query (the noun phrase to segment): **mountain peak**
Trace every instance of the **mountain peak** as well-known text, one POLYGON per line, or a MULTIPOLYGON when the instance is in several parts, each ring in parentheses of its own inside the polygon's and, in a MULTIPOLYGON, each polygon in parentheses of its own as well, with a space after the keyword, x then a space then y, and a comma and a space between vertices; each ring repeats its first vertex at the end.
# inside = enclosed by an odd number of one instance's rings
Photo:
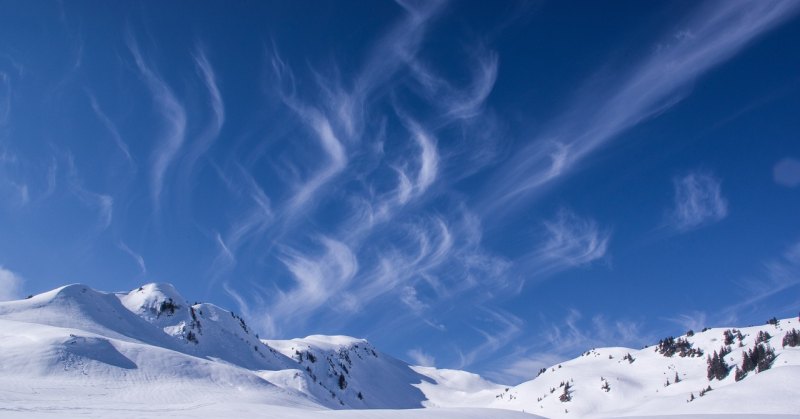
POLYGON ((129 310, 142 316, 149 320, 158 319, 163 311, 168 310, 174 313, 175 309, 182 308, 186 308, 188 304, 185 299, 181 296, 172 284, 168 283, 148 283, 127 293, 122 293, 118 294, 121 301, 129 310))

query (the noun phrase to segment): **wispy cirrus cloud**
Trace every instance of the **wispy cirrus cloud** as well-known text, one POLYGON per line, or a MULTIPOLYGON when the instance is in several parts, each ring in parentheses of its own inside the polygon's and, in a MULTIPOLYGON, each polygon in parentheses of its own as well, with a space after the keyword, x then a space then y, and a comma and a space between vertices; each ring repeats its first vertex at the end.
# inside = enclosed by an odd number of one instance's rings
POLYGON ((706 3, 675 31, 688 36, 667 35, 650 54, 636 64, 622 77, 607 85, 588 88, 567 110, 510 161, 491 184, 487 210, 505 208, 509 202, 515 202, 541 189, 571 171, 590 154, 629 129, 671 108, 688 94, 692 83, 711 69, 726 61, 751 42, 798 12, 800 4, 790 1, 749 3, 733 1, 706 3))
MULTIPOLYGON (((272 202, 259 183, 247 169, 235 162, 233 173, 229 175, 225 174, 221 168, 212 164, 230 193, 236 197, 236 201, 243 210, 237 214, 233 221, 224 232, 215 231, 211 234, 218 250, 209 270, 209 275, 211 279, 209 286, 215 285, 218 280, 235 268, 240 250, 248 244, 261 238, 268 228, 274 224, 275 214, 272 207, 272 202)), ((226 285, 228 289, 233 290, 232 285, 226 285)))
POLYGON ((461 369, 470 366, 478 359, 494 353, 508 344, 522 333, 524 323, 522 319, 508 312, 497 309, 490 309, 485 307, 480 311, 486 315, 485 321, 491 326, 487 328, 474 328, 483 338, 483 342, 471 349, 467 352, 460 355, 460 363, 458 368, 461 369))
POLYGON ((430 354, 426 352, 419 348, 413 348, 406 353, 411 360, 413 365, 428 367, 435 367, 435 358, 430 354))
POLYGON ((2 179, 0 182, 0 192, 3 192, 3 195, 6 195, 5 204, 15 208, 21 208, 26 206, 30 201, 30 195, 28 186, 25 182, 20 182, 8 179, 2 179))
POLYGON ((193 56, 196 69, 208 93, 209 101, 208 105, 211 110, 211 114, 203 131, 189 146, 189 150, 182 161, 182 184, 187 188, 191 188, 190 181, 198 161, 213 145, 219 136, 225 121, 225 107, 217 81, 217 76, 204 48, 198 46, 193 56))
POLYGON ((433 184, 436 179, 438 173, 439 159, 438 151, 435 143, 435 139, 418 124, 408 119, 407 123, 413 138, 420 149, 419 160, 419 168, 414 186, 416 194, 422 194, 433 184))
MULTIPOLYGON (((346 288, 358 271, 359 267, 357 257, 346 244, 327 237, 321 236, 317 240, 322 249, 320 253, 314 255, 302 253, 293 249, 286 249, 281 259, 291 274, 294 282, 293 287, 281 295, 275 306, 268 308, 267 319, 284 319, 291 318, 295 321, 302 321, 307 318, 308 314, 315 311, 321 306, 330 302, 331 298, 346 288)), ((269 331, 276 333, 275 325, 269 331)))
POLYGON ((332 180, 346 169, 348 162, 347 148, 331 123, 329 115, 319 108, 306 104, 298 95, 295 84, 295 77, 291 69, 278 54, 277 51, 273 51, 270 58, 271 65, 276 81, 276 88, 278 95, 284 104, 292 111, 308 133, 312 134, 324 156, 323 162, 304 179, 298 179, 292 187, 293 193, 285 206, 284 212, 288 218, 292 218, 306 209, 306 204, 313 204, 316 195, 320 188, 332 180))
POLYGON ((563 207, 554 218, 543 222, 544 232, 542 245, 525 257, 524 264, 528 270, 537 276, 542 277, 568 269, 587 265, 606 257, 611 236, 611 232, 600 227, 595 220, 588 218, 583 218, 563 207))
POLYGON ((132 33, 128 32, 126 39, 128 47, 134 59, 136 66, 150 93, 164 124, 162 132, 152 156, 152 166, 150 174, 151 192, 151 199, 157 211, 160 207, 160 201, 167 171, 177 156, 185 141, 187 118, 185 109, 165 80, 154 70, 146 62, 132 33))
POLYGON ((684 232, 692 230, 711 223, 717 222, 725 218, 728 213, 728 204, 721 191, 721 181, 708 172, 700 171, 695 171, 673 179, 674 191, 674 206, 668 215, 667 223, 677 231, 684 232))
POLYGON ((31 167, 37 166, 26 159, 21 157, 12 149, 6 148, 0 141, 0 205, 11 209, 20 210, 26 208, 29 204, 41 202, 49 196, 54 188, 56 167, 55 160, 48 166, 45 175, 46 188, 43 192, 39 191, 41 181, 38 171, 35 175, 31 175, 31 167))
POLYGON ((768 300, 800 285, 800 242, 796 242, 786 248, 780 256, 764 262, 762 272, 748 279, 737 281, 744 297, 742 300, 723 309, 721 317, 726 322, 735 322, 743 311, 752 309, 758 305, 768 300))
POLYGON ((793 158, 787 157, 776 163, 773 169, 773 177, 775 182, 781 185, 792 188, 800 185, 800 161, 793 158))
POLYGON ((335 134, 327 118, 313 111, 307 115, 307 120, 310 127, 317 137, 319 144, 325 153, 327 158, 326 164, 320 169, 309 179, 299 185, 288 206, 289 211, 296 211, 310 201, 318 190, 335 176, 344 170, 348 162, 346 150, 342 143, 335 134))
POLYGON ((71 192, 85 205, 97 211, 98 220, 97 221, 97 227, 101 230, 105 230, 112 224, 114 201, 111 195, 94 192, 87 189, 83 184, 74 161, 72 154, 68 152, 67 157, 68 179, 68 185, 71 192))
POLYGON ((4 301, 13 300, 21 298, 22 286, 24 279, 18 274, 0 265, 0 301, 4 301))
POLYGON ((124 156, 126 160, 131 167, 135 171, 136 165, 127 144, 123 139, 119 132, 116 125, 106 114, 102 109, 97 101, 96 97, 91 93, 87 92, 92 110, 103 125, 111 135, 113 142, 124 156))
POLYGON ((680 326, 685 331, 691 330, 693 331, 697 331, 709 326, 707 312, 694 310, 686 313, 679 314, 674 317, 667 318, 665 319, 680 326))
POLYGON ((485 102, 493 90, 497 78, 499 59, 498 54, 489 50, 481 44, 469 51, 472 59, 468 67, 472 69, 472 76, 468 85, 462 88, 454 86, 444 78, 437 75, 434 70, 417 59, 410 59, 408 63, 410 69, 416 80, 422 88, 422 94, 440 110, 442 119, 446 121, 472 118, 482 113, 485 102))
POLYGON ((138 253, 132 250, 124 241, 120 240, 117 244, 117 247, 133 259, 137 265, 142 276, 147 273, 147 268, 143 257, 138 253))
POLYGON ((535 352, 529 353, 523 350, 516 350, 513 357, 507 357, 507 363, 501 366, 499 370, 487 373, 486 377, 494 380, 500 383, 507 383, 512 384, 530 380, 534 377, 541 368, 547 368, 565 360, 565 355, 551 352, 535 352))
POLYGON ((11 85, 10 76, 5 72, 0 71, 0 126, 6 125, 8 122, 9 116, 11 112, 11 85))
POLYGON ((645 330, 641 322, 627 319, 610 319, 600 313, 588 318, 580 311, 571 307, 561 318, 555 320, 541 316, 539 332, 534 338, 521 341, 506 354, 498 358, 495 364, 499 367, 498 372, 488 375, 501 382, 517 382, 535 377, 538 370, 574 357, 590 348, 613 346, 626 346, 635 348, 654 339, 652 333, 645 330))

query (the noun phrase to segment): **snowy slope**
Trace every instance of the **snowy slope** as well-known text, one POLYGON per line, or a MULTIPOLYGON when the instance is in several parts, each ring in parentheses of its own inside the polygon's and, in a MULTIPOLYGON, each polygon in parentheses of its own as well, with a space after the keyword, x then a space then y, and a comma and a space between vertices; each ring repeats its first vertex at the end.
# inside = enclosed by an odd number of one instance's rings
POLYGON ((0 303, 0 417, 28 416, 137 417, 167 414, 171 417, 267 417, 290 418, 344 417, 409 418, 531 417, 531 413, 547 417, 649 417, 663 415, 700 415, 706 419, 732 413, 774 418, 800 413, 800 347, 782 346, 784 335, 800 327, 798 319, 784 319, 768 325, 733 329, 710 329, 639 350, 627 348, 598 348, 550 368, 534 379, 516 386, 503 386, 464 371, 411 366, 382 353, 363 338, 315 335, 293 340, 260 340, 240 317, 212 304, 187 302, 170 284, 148 284, 127 293, 104 293, 76 283, 24 300, 0 303), (774 350, 775 358, 758 369, 736 376, 736 367, 743 368, 743 356, 757 348, 774 350), (726 368, 716 366, 716 377, 708 378, 709 356, 722 351, 726 368))
POLYGON ((703 356, 684 356, 659 352, 657 345, 638 350, 623 348, 601 348, 590 350, 580 357, 551 367, 535 379, 521 384, 499 394, 489 406, 521 410, 549 417, 600 417, 641 415, 730 413, 749 414, 800 414, 800 347, 782 347, 782 339, 790 329, 800 329, 797 319, 784 319, 776 324, 737 329, 717 328, 696 333, 692 336, 681 336, 695 349, 703 352, 703 356), (754 348, 759 332, 769 333, 772 337, 761 345, 774 349, 776 356, 771 368, 759 373, 752 371, 740 381, 735 381, 735 367, 742 365, 743 353, 754 348), (723 357, 730 368, 727 378, 708 378, 708 356, 724 347, 730 348, 730 353, 723 357), (731 330, 731 335, 741 331, 741 347, 738 337, 725 346, 725 330, 731 330), (570 401, 560 401, 567 383, 570 401), (709 386, 713 389, 700 398, 700 392, 709 386), (625 359, 629 353, 633 360, 625 359))
POLYGON ((344 336, 328 336, 314 335, 302 339, 282 340, 266 340, 267 344, 293 360, 308 373, 302 386, 319 400, 329 399, 343 407, 352 408, 396 408, 405 409, 422 407, 426 397, 415 385, 429 379, 414 371, 408 364, 381 353, 365 340, 344 336))
POLYGON ((491 405, 497 395, 502 393, 509 387, 487 381, 478 375, 464 371, 416 366, 412 369, 429 378, 416 385, 426 396, 425 406, 430 407, 483 407, 491 405))
POLYGON ((42 394, 48 400, 71 400, 73 394, 83 397, 97 396, 103 399, 135 403, 175 403, 196 400, 215 400, 207 394, 236 393, 238 399, 279 405, 320 406, 304 394, 286 391, 259 377, 255 372, 232 363, 186 353, 190 343, 179 341, 127 309, 116 295, 98 292, 82 285, 71 285, 24 300, 0 303, 0 387, 0 404, 7 405, 14 400, 34 402, 42 394))
MULTIPOLYGON (((76 283, 24 300, 0 303, 0 403, 0 417, 48 415, 102 417, 135 417, 160 415, 165 412, 174 417, 189 416, 230 417, 233 411, 249 417, 275 417, 296 418, 340 416, 329 409, 362 408, 420 408, 425 397, 414 385, 426 379, 403 362, 381 354, 366 341, 347 337, 314 336, 293 341, 273 341, 284 354, 258 339, 241 318, 212 304, 187 302, 170 284, 149 284, 125 293, 104 293, 76 283), (347 382, 339 383, 340 374, 347 382)), ((486 417, 486 410, 466 409, 444 410, 380 410, 360 417, 410 418, 433 417, 486 417)), ((492 409, 491 417, 514 418, 520 414, 492 409)))
POLYGON ((209 303, 197 303, 189 304, 170 284, 152 283, 133 290, 126 294, 121 293, 116 296, 126 308, 173 338, 183 352, 210 359, 218 359, 253 370, 283 370, 295 366, 290 360, 263 343, 247 326, 244 320, 233 313, 209 303))
POLYGON ((162 332, 152 327, 144 320, 126 308, 114 294, 102 293, 80 284, 72 284, 23 300, 0 303, 0 318, 60 327, 69 327, 122 340, 135 341, 172 349, 177 348, 175 342, 162 332))

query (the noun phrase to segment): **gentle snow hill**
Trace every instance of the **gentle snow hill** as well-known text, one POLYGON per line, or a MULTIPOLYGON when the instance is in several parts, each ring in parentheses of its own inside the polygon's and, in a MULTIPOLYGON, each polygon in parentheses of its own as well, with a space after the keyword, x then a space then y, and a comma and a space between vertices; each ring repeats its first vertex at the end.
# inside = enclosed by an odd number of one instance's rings
POLYGON ((415 371, 429 378, 416 385, 425 395, 427 399, 423 404, 427 407, 482 407, 489 406, 502 391, 509 387, 491 382, 475 374, 460 370, 440 369, 429 367, 413 366, 415 371))
POLYGON ((783 346, 783 338, 793 329, 800 330, 798 319, 791 318, 760 326, 740 328, 715 328, 670 340, 671 344, 657 345, 638 350, 626 348, 599 348, 590 350, 579 357, 548 368, 537 378, 500 392, 489 406, 532 412, 548 417, 578 417, 647 416, 671 414, 800 414, 800 347, 783 346), (775 358, 768 369, 761 372, 751 371, 738 382, 735 377, 736 368, 742 368, 743 355, 758 345, 767 350, 774 350, 775 358), (724 379, 708 378, 709 357, 723 348, 730 352, 723 357, 728 367, 724 379), (757 342, 760 333, 770 336, 761 343, 757 342), (568 384, 566 401, 560 400, 568 384))
POLYGON ((83 284, 72 284, 22 300, 0 303, 0 318, 60 327, 73 328, 121 340, 142 342, 152 345, 174 349, 179 348, 175 341, 126 308, 114 294, 98 292, 83 284))

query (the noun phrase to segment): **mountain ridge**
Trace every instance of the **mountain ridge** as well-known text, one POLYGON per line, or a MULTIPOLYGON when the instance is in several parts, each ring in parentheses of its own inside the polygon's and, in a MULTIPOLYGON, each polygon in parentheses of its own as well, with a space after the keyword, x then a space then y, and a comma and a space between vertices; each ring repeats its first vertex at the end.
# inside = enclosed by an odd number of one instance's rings
POLYGON ((495 383, 470 372, 413 366, 380 352, 368 340, 346 336, 313 335, 289 340, 260 339, 238 315, 210 303, 188 303, 170 283, 151 283, 127 292, 105 293, 81 284, 71 284, 22 300, 0 303, 0 373, 40 390, 20 395, 12 387, 0 385, 0 402, 21 407, 39 402, 35 395, 48 388, 58 394, 94 394, 102 388, 113 387, 105 397, 96 396, 99 405, 117 397, 135 405, 155 401, 169 405, 187 403, 198 408, 206 403, 245 403, 249 406, 284 407, 301 417, 308 411, 387 409, 401 415, 413 415, 405 409, 445 412, 439 409, 490 409, 504 416, 509 410, 551 417, 604 417, 664 414, 792 414, 800 411, 796 388, 800 381, 800 347, 792 331, 800 328, 798 318, 772 319, 767 325, 738 328, 714 328, 661 340, 659 344, 637 349, 616 347, 591 349, 576 358, 547 368, 531 380, 512 386, 495 383), (208 390, 218 394, 210 399, 204 396, 208 390))

